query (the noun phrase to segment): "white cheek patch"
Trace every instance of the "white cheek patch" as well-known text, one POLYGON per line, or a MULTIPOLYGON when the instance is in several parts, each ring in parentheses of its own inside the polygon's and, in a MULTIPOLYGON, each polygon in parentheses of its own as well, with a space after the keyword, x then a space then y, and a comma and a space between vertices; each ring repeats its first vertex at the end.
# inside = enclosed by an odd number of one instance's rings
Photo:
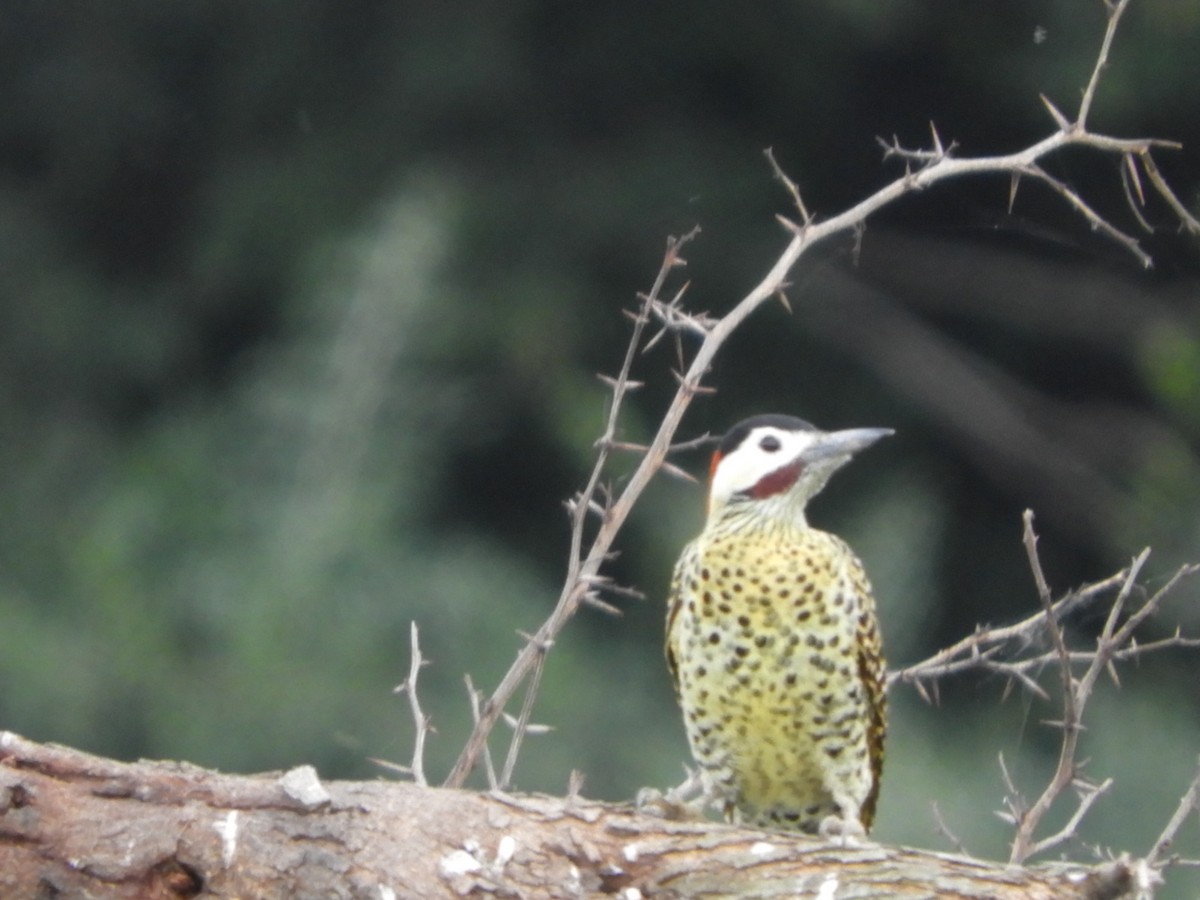
POLYGON ((723 505, 736 494, 749 491, 762 479, 771 473, 788 465, 813 443, 817 435, 804 432, 790 432, 772 427, 762 427, 752 430, 735 450, 720 459, 713 473, 710 491, 709 510, 723 505), (760 446, 762 439, 768 435, 773 436, 779 441, 779 449, 769 452, 760 446))

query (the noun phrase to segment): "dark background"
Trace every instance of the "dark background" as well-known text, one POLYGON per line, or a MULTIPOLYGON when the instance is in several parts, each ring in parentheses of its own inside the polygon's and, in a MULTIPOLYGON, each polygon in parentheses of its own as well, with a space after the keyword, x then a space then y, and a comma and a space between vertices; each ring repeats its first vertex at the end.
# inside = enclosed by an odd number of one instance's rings
MULTIPOLYGON (((903 171, 882 158, 876 135, 925 145, 931 121, 961 156, 1011 152, 1053 131, 1038 93, 1073 111, 1105 28, 1102 2, 611 3, 196 2, 8 3, 0 34, 0 726, 121 758, 172 757, 243 772, 314 762, 325 777, 376 777, 371 756, 407 762, 413 730, 404 701, 390 692, 408 670, 408 623, 418 621, 427 657, 420 694, 437 730, 427 749, 431 778, 444 777, 470 723, 463 673, 490 689, 556 598, 569 537, 561 502, 583 483, 607 403, 595 372, 616 372, 630 328, 622 313, 653 280, 667 235, 703 228, 687 252, 690 308, 722 313, 760 279, 788 238, 773 219, 790 205, 762 155, 771 146, 817 216, 836 214, 903 171)), ((770 303, 723 349, 709 381, 720 390, 691 407, 683 438, 768 410, 801 415, 825 427, 892 426, 897 432, 837 477, 810 517, 854 543, 876 583, 891 661, 908 664, 984 622, 1014 622, 1037 604, 1020 540, 1022 509, 1036 509, 1046 572, 1056 592, 1111 574, 1150 544, 1149 587, 1199 555, 1200 255, 1163 203, 1149 202, 1151 270, 1089 228, 1044 187, 1026 182, 1009 214, 1007 177, 961 181, 903 201, 870 221, 857 259, 849 238, 821 246, 794 271, 790 312, 770 303)), ((702 489, 660 478, 624 532, 611 574, 648 594, 617 619, 586 611, 554 648, 534 719, 556 729, 527 743, 515 780, 519 788, 563 792, 572 767, 587 774, 586 794, 618 800, 679 781, 687 752, 661 654, 663 594, 675 555, 702 522, 702 489)), ((975 675, 946 684, 936 709, 897 689, 877 836, 941 849, 930 801, 976 854, 1005 855, 998 751, 1032 800, 1054 761, 1056 709, 975 675)), ((1144 853, 1188 781, 1200 741, 1197 655, 1169 652, 1130 669, 1096 698, 1083 748, 1093 777, 1118 779, 1083 831, 1086 842, 1144 853)), ((1193 212, 1200 196, 1200 4, 1136 0, 1121 28, 1090 121, 1102 132, 1182 141, 1154 157, 1193 212)), ((1076 150, 1046 164, 1124 229, 1138 230, 1121 194, 1118 159, 1076 150)), ((674 350, 667 341, 636 362, 646 386, 621 419, 625 439, 646 439, 673 387, 674 350)), ((1194 585, 1184 585, 1144 638, 1200 627, 1194 585)), ((1086 614, 1072 625, 1084 645, 1100 620, 1086 614)), ((680 463, 700 475, 706 461, 696 453, 680 463)))

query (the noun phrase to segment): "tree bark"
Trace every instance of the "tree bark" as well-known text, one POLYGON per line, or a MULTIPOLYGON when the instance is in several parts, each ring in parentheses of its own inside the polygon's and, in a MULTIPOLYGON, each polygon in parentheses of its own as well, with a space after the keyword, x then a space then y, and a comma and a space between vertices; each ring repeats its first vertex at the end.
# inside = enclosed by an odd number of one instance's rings
POLYGON ((1133 873, 1124 861, 1070 872, 1015 868, 966 858, 868 843, 840 847, 811 838, 749 830, 711 823, 670 821, 625 807, 573 798, 488 794, 391 782, 320 782, 308 766, 282 774, 231 776, 175 762, 120 763, 0 731, 0 898, 370 898, 374 900, 468 896, 563 898, 614 896, 625 898, 815 897, 829 900, 862 897, 1115 898, 1131 892, 1133 873))

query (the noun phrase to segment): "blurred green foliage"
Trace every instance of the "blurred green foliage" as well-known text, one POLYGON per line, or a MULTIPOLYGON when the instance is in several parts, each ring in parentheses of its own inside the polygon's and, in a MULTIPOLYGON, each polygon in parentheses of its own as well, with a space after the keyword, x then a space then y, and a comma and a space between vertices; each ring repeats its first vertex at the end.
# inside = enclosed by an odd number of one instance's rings
MULTIPOLYGON (((404 701, 390 691, 407 673, 409 622, 417 621, 426 657, 420 693, 436 729, 428 747, 430 777, 445 774, 471 723, 463 673, 488 690, 556 599, 569 539, 561 502, 583 483, 608 400, 594 373, 615 371, 629 331, 621 312, 653 278, 666 235, 701 225, 687 268, 693 309, 724 311, 763 274, 784 241, 772 217, 788 207, 761 154, 770 145, 818 216, 840 210, 899 172, 881 161, 875 135, 926 142, 930 120, 967 155, 1011 150, 1050 131, 1039 92, 1069 110, 1089 75, 1103 27, 1102 3, 787 3, 437 4, 377 2, 43 4, 10 2, 0 26, 0 513, 0 727, 121 757, 169 757, 243 771, 314 762, 327 777, 374 777, 371 756, 406 762, 413 732, 404 701)), ((730 342, 684 426, 688 437, 764 410, 800 414, 828 427, 891 425, 898 437, 845 471, 817 502, 813 518, 857 545, 877 586, 891 659, 909 663, 982 622, 1014 621, 1036 603, 1019 539, 1021 509, 1037 509, 1045 564, 1056 591, 1110 574, 1150 544, 1152 583, 1198 552, 1198 248, 1152 203, 1154 272, 1145 272, 1031 185, 1008 214, 1006 180, 972 182, 905 201, 872 223, 858 256, 846 241, 821 249, 794 272, 791 313, 767 306, 730 342)), ((576 767, 594 796, 629 799, 641 785, 675 783, 687 754, 661 656, 662 598, 676 552, 701 524, 701 489, 665 479, 651 488, 622 539, 610 574, 648 594, 617 619, 585 612, 552 651, 534 718, 556 730, 528 741, 516 785, 559 793, 576 767)), ((942 848, 929 802, 975 853, 1004 855, 998 750, 1032 795, 1054 759, 1053 709, 984 681, 961 679, 934 709, 897 691, 879 837, 942 848)), ((1143 852, 1174 806, 1200 745, 1197 657, 1179 654, 1138 667, 1098 702, 1084 746, 1094 776, 1118 779, 1083 836, 1105 846, 1143 852), (1122 736, 1157 736, 1136 753, 1122 736)), ((1194 53, 1200 25, 1196 4, 1136 0, 1115 44, 1091 123, 1100 130, 1184 141, 1156 158, 1194 211, 1200 191, 1194 53)), ((636 362, 646 386, 623 413, 624 437, 646 438, 674 384, 670 341, 636 362)), ((1114 160, 1069 153, 1050 166, 1129 230, 1114 160)), ((1146 636, 1200 626, 1194 587, 1186 586, 1146 636)))

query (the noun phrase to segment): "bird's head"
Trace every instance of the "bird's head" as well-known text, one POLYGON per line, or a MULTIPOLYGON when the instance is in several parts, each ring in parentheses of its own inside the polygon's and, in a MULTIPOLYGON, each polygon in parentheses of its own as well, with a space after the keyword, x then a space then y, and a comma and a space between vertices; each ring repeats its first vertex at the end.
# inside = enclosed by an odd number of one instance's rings
POLYGON ((740 514, 780 518, 805 526, 804 512, 807 502, 822 489, 832 474, 850 460, 854 454, 894 431, 884 428, 866 428, 824 432, 802 419, 783 415, 762 415, 744 420, 732 428, 720 442, 712 458, 708 502, 709 522, 740 514))

